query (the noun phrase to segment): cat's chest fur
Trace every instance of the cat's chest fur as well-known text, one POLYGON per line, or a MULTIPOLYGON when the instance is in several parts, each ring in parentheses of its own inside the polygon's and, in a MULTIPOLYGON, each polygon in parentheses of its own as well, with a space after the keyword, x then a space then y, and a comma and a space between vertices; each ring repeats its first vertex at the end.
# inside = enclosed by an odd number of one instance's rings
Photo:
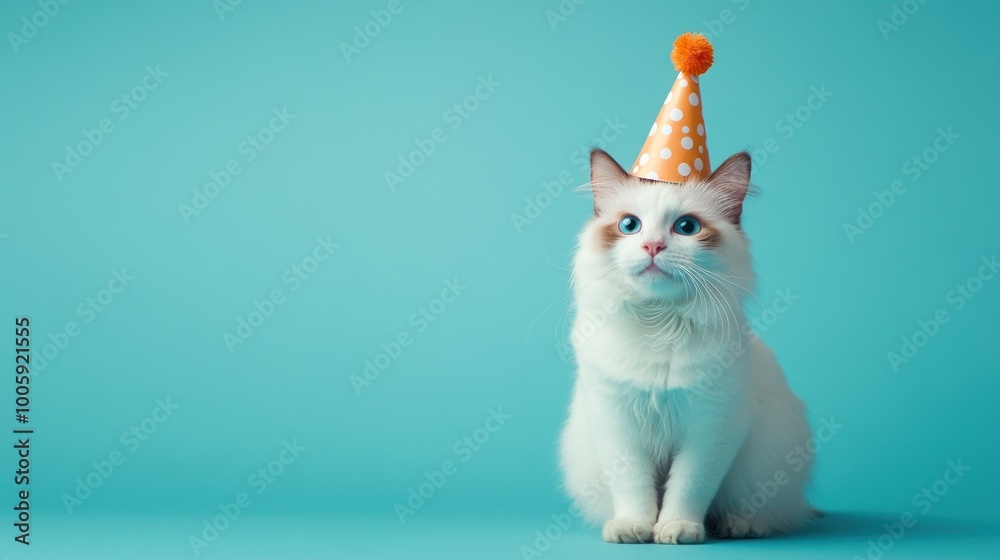
POLYGON ((640 388, 633 382, 624 382, 603 378, 585 383, 593 401, 603 412, 615 418, 625 433, 631 434, 633 443, 651 456, 664 461, 681 445, 693 438, 703 437, 705 433, 715 431, 721 426, 732 424, 736 416, 745 408, 739 404, 738 392, 714 396, 722 398, 706 398, 697 386, 662 388, 640 388))
POLYGON ((678 313, 637 313, 634 309, 622 308, 610 314, 599 324, 586 315, 578 317, 574 326, 573 340, 578 359, 582 368, 593 368, 605 377, 620 383, 627 389, 638 391, 636 398, 653 402, 666 399, 666 391, 691 390, 712 381, 713 374, 726 370, 727 377, 732 375, 734 366, 739 366, 739 337, 717 326, 701 324, 695 319, 678 313))

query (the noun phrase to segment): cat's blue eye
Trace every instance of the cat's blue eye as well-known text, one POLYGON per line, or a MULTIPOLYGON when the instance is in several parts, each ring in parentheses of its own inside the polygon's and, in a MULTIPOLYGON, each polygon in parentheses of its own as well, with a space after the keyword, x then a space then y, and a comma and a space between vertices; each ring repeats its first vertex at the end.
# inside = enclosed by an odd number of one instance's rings
POLYGON ((639 219, 632 215, 627 215, 622 217, 618 224, 619 230, 626 235, 630 235, 639 231, 641 227, 641 223, 639 219))
POLYGON ((697 234, 701 229, 701 222, 695 217, 688 214, 677 219, 673 228, 675 232, 681 235, 689 236, 697 234))

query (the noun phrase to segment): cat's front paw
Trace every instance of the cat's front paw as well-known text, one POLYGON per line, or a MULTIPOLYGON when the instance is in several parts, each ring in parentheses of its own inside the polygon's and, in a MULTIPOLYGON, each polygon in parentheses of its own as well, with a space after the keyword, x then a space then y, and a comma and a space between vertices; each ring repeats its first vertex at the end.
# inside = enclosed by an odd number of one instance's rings
POLYGON ((713 534, 720 538, 729 538, 738 539, 764 537, 769 535, 772 531, 767 527, 757 522, 746 519, 740 516, 732 515, 726 515, 718 524, 713 534))
POLYGON ((662 544, 695 544, 704 542, 706 538, 706 531, 704 525, 701 523, 683 520, 659 521, 654 527, 653 532, 655 542, 662 544))
POLYGON ((606 542, 613 543, 626 543, 630 544, 652 542, 653 530, 650 523, 627 518, 615 518, 605 523, 602 533, 603 538, 606 542))

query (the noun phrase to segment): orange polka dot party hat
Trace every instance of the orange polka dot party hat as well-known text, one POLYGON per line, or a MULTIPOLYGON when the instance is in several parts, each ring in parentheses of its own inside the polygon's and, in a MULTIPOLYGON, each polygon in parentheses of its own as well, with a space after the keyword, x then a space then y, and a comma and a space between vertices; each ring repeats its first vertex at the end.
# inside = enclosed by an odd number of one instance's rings
POLYGON ((679 73, 667 97, 631 170, 631 174, 638 177, 669 182, 683 183, 689 180, 707 177, 711 172, 701 100, 700 78, 713 64, 713 48, 707 38, 697 33, 685 33, 675 41, 670 58, 679 73))

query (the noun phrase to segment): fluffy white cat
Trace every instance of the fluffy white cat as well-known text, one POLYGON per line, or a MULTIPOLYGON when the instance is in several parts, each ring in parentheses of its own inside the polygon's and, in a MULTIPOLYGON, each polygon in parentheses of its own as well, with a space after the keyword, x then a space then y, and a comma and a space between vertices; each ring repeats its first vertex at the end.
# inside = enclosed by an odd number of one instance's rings
POLYGON ((700 543, 706 539, 706 522, 714 536, 735 538, 761 536, 798 529, 815 515, 804 494, 812 465, 796 456, 795 464, 787 460, 798 446, 805 446, 811 435, 803 404, 790 389, 772 352, 748 330, 741 303, 753 293, 754 281, 747 240, 740 226, 743 202, 750 185, 751 159, 745 152, 730 157, 706 180, 676 184, 639 179, 625 172, 607 153, 595 149, 591 155, 591 183, 596 215, 583 229, 572 269, 576 312, 571 339, 579 366, 572 401, 561 442, 561 461, 568 493, 589 521, 603 524, 603 539, 609 542, 700 543))

